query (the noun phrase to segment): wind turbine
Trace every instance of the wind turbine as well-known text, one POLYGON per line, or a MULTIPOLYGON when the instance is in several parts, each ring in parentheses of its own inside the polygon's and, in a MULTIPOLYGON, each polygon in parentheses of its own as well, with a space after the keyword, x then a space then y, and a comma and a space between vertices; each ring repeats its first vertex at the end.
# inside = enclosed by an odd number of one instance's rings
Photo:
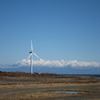
POLYGON ((26 59, 30 59, 30 74, 32 74, 32 70, 33 62, 33 55, 37 57, 39 60, 39 58, 36 54, 36 52, 35 54, 33 50, 32 39, 31 42, 31 51, 29 53, 29 57, 26 59))

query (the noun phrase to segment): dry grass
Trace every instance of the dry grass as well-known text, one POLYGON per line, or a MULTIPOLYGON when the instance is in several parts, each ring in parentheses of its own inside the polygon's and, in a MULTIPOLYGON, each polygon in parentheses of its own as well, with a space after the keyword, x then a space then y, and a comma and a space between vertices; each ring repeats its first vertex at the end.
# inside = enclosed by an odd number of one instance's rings
POLYGON ((100 100, 100 99, 87 99, 90 100, 100 100))
POLYGON ((80 95, 78 94, 71 94, 57 93, 53 93, 42 91, 38 92, 40 91, 36 92, 23 92, 9 93, 4 95, 0 95, 0 100, 6 100, 6 98, 9 100, 27 100, 40 99, 40 98, 42 99, 45 98, 43 99, 50 98, 57 98, 55 97, 59 98, 57 97, 71 96, 80 95))
MULTIPOLYGON (((6 98, 9 100, 38 100, 39 99, 40 100, 40 98, 44 100, 44 99, 47 100, 48 98, 52 98, 50 99, 55 98, 66 97, 66 96, 70 97, 71 96, 78 96, 84 94, 86 94, 90 92, 91 94, 91 91, 87 91, 78 89, 69 89, 71 90, 65 89, 51 89, 51 90, 37 91, 33 92, 33 91, 24 92, 20 92, 12 93, 4 94, 0 95, 0 100, 6 100, 6 98), (55 93, 49 91, 76 91, 80 93, 75 94, 71 94, 59 93, 55 93)), ((98 98, 97 100, 99 100, 98 98)))
POLYGON ((0 90, 5 89, 12 89, 21 88, 19 89, 24 88, 40 88, 43 87, 41 88, 46 87, 53 87, 57 86, 55 87, 60 86, 65 86, 69 84, 63 83, 50 83, 48 84, 24 84, 10 85, 0 85, 0 90))
POLYGON ((92 84, 100 84, 100 82, 98 82, 94 79, 80 78, 53 78, 39 77, 35 78, 31 77, 11 77, 5 76, 3 77, 4 76, 0 77, 0 81, 7 82, 15 82, 13 85, 13 83, 2 85, 0 85, 0 90, 5 89, 9 89, 24 88, 36 88, 47 87, 51 87, 66 86, 72 86, 70 85, 78 86, 92 84), (27 82, 27 84, 23 84, 19 82, 27 82), (28 84, 28 82, 32 82, 32 84, 28 84))
MULTIPOLYGON (((80 75, 79 78, 75 77, 67 78, 61 78, 55 77, 57 78, 53 77, 54 78, 48 77, 40 77, 42 76, 34 77, 30 77, 24 76, 22 77, 2 76, 0 77, 0 81, 5 82, 15 82, 14 84, 10 84, 0 85, 0 91, 10 89, 8 90, 17 89, 21 89, 36 88, 57 87, 68 86, 72 86, 79 87, 84 86, 88 87, 89 85, 93 86, 94 84, 94 89, 93 91, 89 91, 88 88, 82 89, 81 88, 69 90, 64 89, 60 90, 62 89, 57 89, 58 92, 58 90, 63 91, 78 91, 82 93, 75 94, 71 94, 57 93, 52 93, 47 91, 55 91, 51 89, 52 90, 38 91, 33 92, 35 91, 17 92, 11 93, 11 92, 4 94, 0 94, 0 100, 7 100, 5 99, 12 100, 33 100, 41 98, 41 99, 61 97, 68 96, 73 96, 89 93, 93 94, 91 93, 93 93, 95 89, 95 85, 100 85, 100 82, 97 82, 96 79, 92 78, 80 78, 80 75), (27 83, 28 84, 23 84, 19 82, 28 82, 27 83), (32 84, 28 83, 29 82, 32 82, 32 84), (19 83, 17 84, 18 81, 19 83)), ((100 100, 100 99, 90 99, 93 100, 100 100)), ((98 92, 100 89, 100 87, 98 87, 98 92)), ((21 74, 23 73, 18 73, 21 74)))
MULTIPOLYGON (((11 89, 16 89, 29 88, 40 88, 53 87, 67 86, 84 86, 91 85, 95 85, 96 84, 95 83, 86 84, 86 83, 81 84, 79 83, 47 83, 49 84, 44 83, 42 84, 23 84, 9 85, 0 85, 0 90, 11 89)), ((100 84, 100 83, 97 83, 96 85, 99 84, 100 84)))

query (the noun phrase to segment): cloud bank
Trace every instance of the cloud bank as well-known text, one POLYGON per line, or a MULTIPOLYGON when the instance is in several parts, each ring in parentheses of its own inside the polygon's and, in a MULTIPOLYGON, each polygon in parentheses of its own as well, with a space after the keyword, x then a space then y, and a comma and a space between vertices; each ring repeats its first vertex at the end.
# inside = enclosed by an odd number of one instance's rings
MULTIPOLYGON (((75 60, 71 61, 59 60, 51 60, 53 61, 49 60, 39 59, 41 60, 36 60, 34 61, 33 59, 33 65, 36 66, 43 67, 41 66, 50 67, 63 67, 61 68, 66 67, 70 67, 68 66, 75 68, 84 68, 99 67, 100 69, 100 63, 95 62, 91 62, 79 61, 75 60)), ((12 64, 1 64, 0 62, 0 68, 16 68, 24 66, 27 66, 27 68, 30 64, 30 60, 24 59, 22 60, 12 64)))
MULTIPOLYGON (((77 68, 78 67, 100 67, 100 63, 94 62, 88 62, 80 61, 82 62, 75 60, 71 61, 57 60, 51 60, 53 61, 49 60, 39 59, 41 60, 36 60, 34 61, 33 59, 33 65, 36 66, 41 66, 54 67, 68 67, 66 66, 75 67, 77 68)), ((29 66, 30 62, 30 60, 28 60, 24 59, 16 63, 17 65, 22 66, 29 66)))

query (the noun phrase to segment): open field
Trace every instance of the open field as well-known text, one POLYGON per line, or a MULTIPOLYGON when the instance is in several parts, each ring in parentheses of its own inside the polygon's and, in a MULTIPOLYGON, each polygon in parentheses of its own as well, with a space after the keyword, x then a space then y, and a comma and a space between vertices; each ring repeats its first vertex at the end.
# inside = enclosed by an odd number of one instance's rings
POLYGON ((100 76, 82 75, 66 75, 48 74, 40 74, 36 73, 31 75, 27 73, 17 72, 1 72, 0 75, 0 100, 7 100, 5 99, 12 100, 47 100, 82 100, 100 100, 100 76), (57 93, 54 91, 75 91, 78 93, 67 94, 69 93, 57 93))

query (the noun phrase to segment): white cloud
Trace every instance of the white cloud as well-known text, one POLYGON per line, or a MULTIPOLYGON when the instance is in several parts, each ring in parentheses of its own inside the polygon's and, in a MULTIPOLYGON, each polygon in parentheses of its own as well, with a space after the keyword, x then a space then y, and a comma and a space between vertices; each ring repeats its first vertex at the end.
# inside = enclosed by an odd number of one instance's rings
MULTIPOLYGON (((34 60, 36 61, 33 60, 34 67, 35 66, 41 66, 54 67, 65 67, 69 66, 74 67, 100 67, 100 63, 94 62, 88 62, 80 61, 82 62, 75 60, 71 61, 57 60, 51 60, 53 61, 49 60, 39 59, 41 60, 34 60)), ((17 64, 21 66, 29 66, 30 62, 30 60, 23 59, 23 60, 16 63, 17 64)))
MULTIPOLYGON (((57 60, 51 60, 53 61, 49 60, 39 59, 41 60, 36 60, 34 61, 33 59, 33 65, 35 66, 39 66, 43 67, 41 66, 52 67, 68 67, 68 66, 76 68, 80 68, 95 67, 100 67, 100 63, 95 62, 91 62, 79 61, 75 60, 71 61, 57 60)), ((12 64, 0 64, 0 68, 15 68, 25 66, 29 66, 30 64, 30 60, 23 59, 23 60, 17 62, 12 64)))

